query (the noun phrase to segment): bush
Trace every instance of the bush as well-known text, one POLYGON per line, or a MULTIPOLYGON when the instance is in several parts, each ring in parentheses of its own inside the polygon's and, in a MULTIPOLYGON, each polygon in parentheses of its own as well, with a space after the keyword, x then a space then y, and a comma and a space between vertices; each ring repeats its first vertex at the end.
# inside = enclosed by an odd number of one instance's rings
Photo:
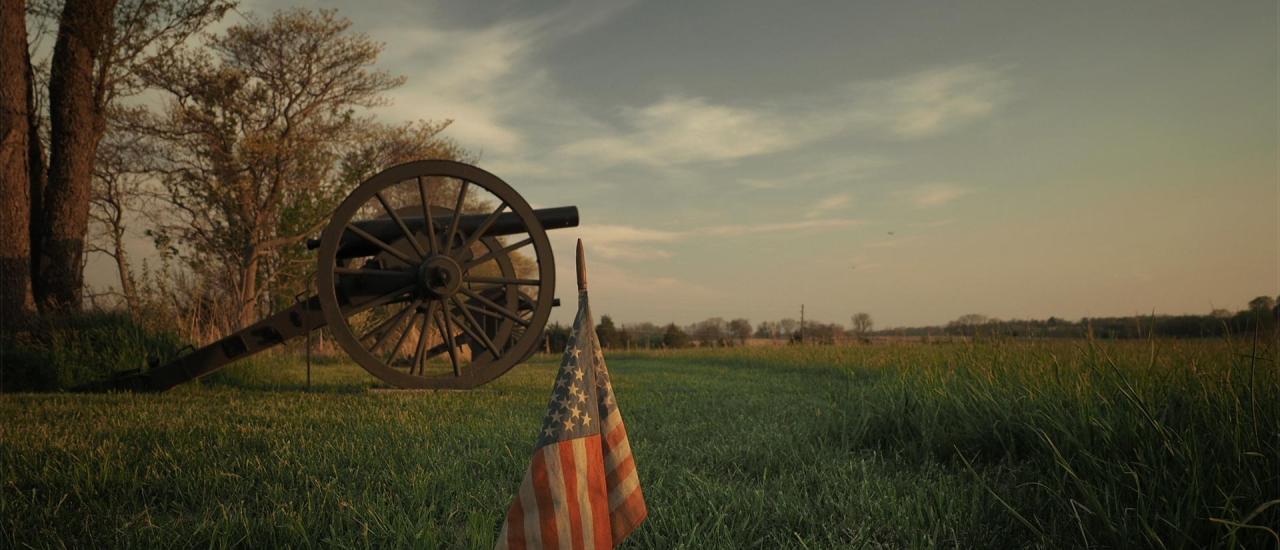
POLYGON ((174 356, 183 345, 181 338, 174 332, 149 330, 126 313, 114 312, 91 312, 74 315, 41 319, 29 330, 0 336, 0 391, 52 391, 68 389, 86 383, 107 378, 120 371, 145 368, 149 357, 165 358, 174 356))

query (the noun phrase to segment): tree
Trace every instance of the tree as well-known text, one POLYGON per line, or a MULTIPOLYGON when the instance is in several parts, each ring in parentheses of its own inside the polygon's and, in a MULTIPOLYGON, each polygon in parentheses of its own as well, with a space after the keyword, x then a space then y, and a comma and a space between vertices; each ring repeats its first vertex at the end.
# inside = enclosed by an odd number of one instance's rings
POLYGON ((745 345, 747 338, 751 337, 752 333, 752 328, 749 320, 744 318, 738 318, 730 321, 727 326, 728 331, 731 336, 738 339, 741 344, 745 345))
POLYGON ((722 317, 714 317, 695 324, 692 330, 692 336, 696 340, 703 346, 713 346, 722 342, 725 337, 725 328, 726 324, 722 317))
MULTIPOLYGON (((140 310, 140 301, 126 246, 128 213, 134 210, 142 197, 147 160, 150 154, 138 134, 117 129, 108 131, 98 146, 90 204, 89 219, 93 230, 89 236, 86 250, 91 253, 100 253, 111 259, 116 266, 121 295, 130 311, 135 314, 140 310)), ((115 122, 129 118, 128 114, 121 113, 111 117, 115 122)))
POLYGON ((781 329, 781 336, 788 336, 794 334, 800 325, 797 320, 790 318, 784 318, 779 321, 779 325, 781 329))
POLYGON ((329 11, 279 11, 268 20, 253 18, 210 39, 208 51, 179 49, 144 72, 147 81, 170 95, 169 108, 142 129, 159 144, 164 201, 178 214, 155 231, 157 243, 177 252, 193 269, 210 274, 213 281, 231 281, 224 291, 236 306, 232 324, 244 325, 254 321, 281 248, 297 244, 322 226, 328 212, 354 184, 334 168, 348 144, 355 143, 371 123, 356 116, 357 110, 383 105, 382 93, 401 84, 405 80, 372 68, 383 47, 366 36, 349 32, 351 23, 329 11))
POLYGON ((0 2, 0 322, 6 326, 24 321, 33 313, 34 303, 32 289, 29 223, 30 218, 29 153, 31 89, 24 3, 20 0, 0 2))
POLYGON ((1276 305, 1276 299, 1269 296, 1258 296, 1248 302, 1248 310, 1253 313, 1265 316, 1270 315, 1272 310, 1276 305))
POLYGON ((60 15, 58 36, 53 53, 49 87, 50 117, 50 154, 48 178, 43 198, 42 224, 38 233, 38 254, 34 290, 42 310, 65 311, 78 309, 81 301, 84 240, 87 227, 91 178, 98 141, 105 130, 105 88, 100 84, 109 70, 108 44, 114 31, 113 12, 116 0, 67 0, 60 15))
POLYGON ((663 333, 662 342, 663 346, 667 348, 681 348, 688 347, 689 343, 689 336, 675 324, 672 323, 667 325, 663 333))
POLYGON ((852 316, 852 329, 856 336, 862 339, 866 339, 873 327, 873 319, 868 313, 860 312, 852 316))
POLYGON ((649 322, 643 322, 643 323, 624 325, 624 328, 635 346, 648 348, 653 347, 660 347, 662 344, 663 328, 649 322))
POLYGON ((598 339, 602 348, 611 348, 619 345, 619 338, 618 331, 611 317, 607 315, 603 315, 596 329, 598 339))
POLYGON ((768 338, 770 339, 778 337, 781 333, 781 329, 778 322, 770 321, 762 321, 756 326, 755 337, 760 338, 768 338))
MULTIPOLYGON (((225 0, 35 0, 29 10, 38 30, 57 24, 58 31, 47 78, 49 94, 39 97, 33 85, 28 106, 28 198, 30 203, 27 228, 31 260, 29 268, 35 300, 42 311, 67 311, 79 308, 83 289, 83 262, 96 151, 107 127, 110 109, 118 99, 140 93, 144 88, 138 68, 150 65, 223 14, 233 3, 225 0), (46 167, 41 136, 42 103, 36 97, 48 98, 49 161, 46 167)), ((6 60, 23 60, 27 83, 43 82, 34 71, 29 56, 6 56, 6 60)))

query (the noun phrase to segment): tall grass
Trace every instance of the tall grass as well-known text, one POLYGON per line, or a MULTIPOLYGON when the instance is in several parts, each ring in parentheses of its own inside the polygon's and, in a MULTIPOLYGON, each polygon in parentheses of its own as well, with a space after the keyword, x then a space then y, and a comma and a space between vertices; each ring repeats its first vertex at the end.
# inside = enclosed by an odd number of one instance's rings
POLYGON ((149 327, 123 312, 90 312, 62 316, 47 316, 20 332, 0 332, 0 392, 63 390, 77 385, 105 379, 117 372, 147 367, 150 360, 162 360, 174 356, 183 345, 181 338, 173 331, 149 327))
MULTIPOLYGON (((652 515, 627 546, 652 548, 899 547, 1097 547, 1126 548, 1275 547, 1280 510, 1280 386, 1274 342, 1156 341, 1145 342, 991 341, 959 344, 717 349, 607 354, 652 515)), ((470 392, 369 392, 378 382, 350 363, 318 363, 311 392, 305 392, 300 359, 271 354, 162 395, 5 395, 0 400, 0 546, 185 546, 489 547, 528 457, 554 374, 555 358, 542 356, 484 387, 470 392)))
POLYGON ((1280 371, 1275 343, 1215 341, 1061 342, 1022 342, 997 340, 956 346, 888 346, 873 348, 805 348, 702 351, 702 360, 762 368, 832 366, 849 376, 843 385, 815 378, 816 387, 839 396, 840 408, 825 424, 822 435, 834 445, 854 451, 873 449, 910 464, 939 463, 957 465, 977 477, 1036 542, 1048 545, 1187 548, 1215 545, 1254 547, 1280 545, 1280 371))

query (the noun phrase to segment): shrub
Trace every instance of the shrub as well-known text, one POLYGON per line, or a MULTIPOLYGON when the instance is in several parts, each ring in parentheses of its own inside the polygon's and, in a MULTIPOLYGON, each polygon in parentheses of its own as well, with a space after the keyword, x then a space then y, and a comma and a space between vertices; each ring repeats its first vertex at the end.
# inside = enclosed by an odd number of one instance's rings
POLYGON ((0 335, 0 391, 55 391, 106 378, 120 371, 145 368, 149 357, 167 358, 173 356, 184 344, 175 332, 148 329, 124 312, 88 312, 79 314, 40 319, 30 330, 0 335))

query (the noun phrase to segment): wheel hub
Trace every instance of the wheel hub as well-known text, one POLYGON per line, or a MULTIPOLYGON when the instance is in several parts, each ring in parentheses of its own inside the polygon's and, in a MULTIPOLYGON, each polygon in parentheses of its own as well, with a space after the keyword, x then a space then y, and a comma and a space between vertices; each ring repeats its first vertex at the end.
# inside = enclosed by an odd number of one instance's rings
POLYGON ((420 266, 418 272, 418 282, 421 289, 428 295, 438 298, 447 298, 457 292, 462 282, 462 271, 457 262, 445 255, 435 255, 425 260, 420 266))

